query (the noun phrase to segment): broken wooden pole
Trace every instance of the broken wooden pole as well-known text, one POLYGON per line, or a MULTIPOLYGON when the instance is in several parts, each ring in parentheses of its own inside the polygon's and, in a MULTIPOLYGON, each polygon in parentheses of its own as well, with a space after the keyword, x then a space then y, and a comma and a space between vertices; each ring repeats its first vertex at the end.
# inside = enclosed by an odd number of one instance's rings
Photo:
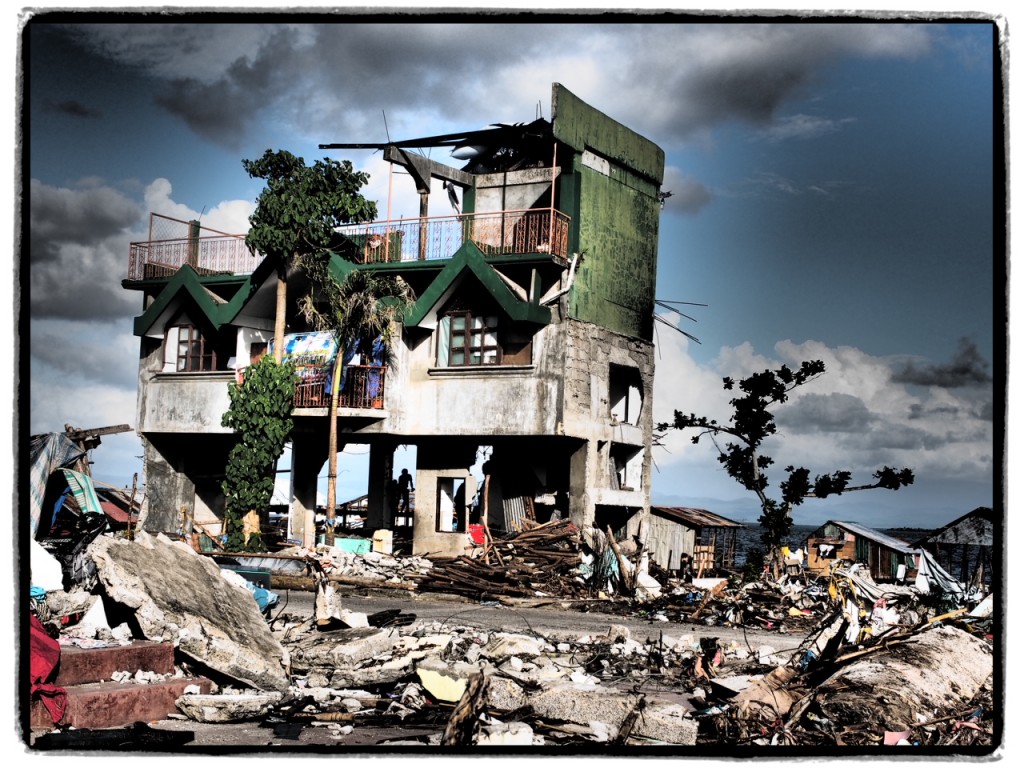
POLYGON ((469 680, 465 691, 453 711, 444 730, 441 741, 441 746, 463 746, 472 745, 479 721, 479 716, 486 706, 489 683, 488 678, 481 672, 473 675, 469 680))

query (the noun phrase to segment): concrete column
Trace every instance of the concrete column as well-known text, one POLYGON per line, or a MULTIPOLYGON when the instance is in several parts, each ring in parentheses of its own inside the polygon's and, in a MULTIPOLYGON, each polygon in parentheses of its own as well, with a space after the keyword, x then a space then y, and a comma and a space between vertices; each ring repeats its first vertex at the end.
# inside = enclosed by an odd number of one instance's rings
POLYGON ((367 528, 371 530, 390 527, 394 523, 386 507, 386 487, 394 472, 393 466, 396 444, 392 442, 385 443, 373 443, 370 447, 369 472, 367 494, 367 528))
POLYGON ((596 471, 598 464, 597 446, 596 441, 587 440, 574 451, 570 458, 568 500, 569 498, 569 517, 576 526, 588 526, 593 524, 595 511, 590 489, 597 487, 598 476, 596 471))
POLYGON ((292 498, 289 522, 289 537, 301 541, 303 547, 313 547, 315 543, 315 519, 318 478, 319 473, 325 462, 328 448, 326 436, 315 433, 294 433, 292 447, 291 493, 292 498))
POLYGON ((182 525, 182 508, 186 507, 189 513, 193 513, 195 501, 195 485, 180 465, 183 461, 180 451, 175 451, 176 443, 158 446, 153 440, 146 440, 144 449, 146 464, 147 501, 140 516, 139 528, 150 533, 173 532, 180 530, 182 525), (152 499, 158 499, 160 503, 153 503, 152 499))

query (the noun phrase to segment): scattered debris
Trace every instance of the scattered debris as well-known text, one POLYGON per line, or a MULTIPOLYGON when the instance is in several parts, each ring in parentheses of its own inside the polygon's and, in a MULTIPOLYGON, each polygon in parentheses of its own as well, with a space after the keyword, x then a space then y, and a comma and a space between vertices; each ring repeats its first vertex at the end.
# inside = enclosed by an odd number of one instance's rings
MULTIPOLYGON (((742 581, 737 573, 669 574, 651 565, 643 545, 616 541, 611 533, 556 519, 495 539, 488 535, 457 558, 402 557, 359 547, 297 548, 275 556, 201 552, 163 535, 95 536, 85 549, 92 568, 60 568, 94 584, 57 589, 57 570, 46 551, 38 557, 47 588, 33 584, 32 608, 40 643, 80 648, 121 647, 142 639, 174 644, 178 667, 173 672, 118 668, 110 674, 111 684, 141 688, 181 679, 175 703, 181 716, 197 723, 253 722, 286 734, 309 726, 328 729, 338 740, 362 728, 400 726, 425 735, 380 743, 509 746, 605 744, 846 746, 978 745, 993 744, 993 596, 962 588, 926 558, 914 584, 875 583, 866 569, 838 559, 825 575, 794 566, 779 578, 742 581), (523 601, 647 619, 657 631, 642 639, 614 621, 605 632, 559 639, 418 620, 414 614, 392 609, 369 615, 352 610, 346 594, 370 586, 460 595, 475 601, 523 601), (307 578, 316 592, 312 616, 271 616, 279 597, 244 576, 285 571, 307 578), (721 643, 716 627, 748 627, 803 637, 796 652, 779 653, 770 643, 721 643), (200 670, 205 684, 187 685, 183 670, 200 670)), ((59 706, 61 693, 41 666, 32 684, 59 706)))

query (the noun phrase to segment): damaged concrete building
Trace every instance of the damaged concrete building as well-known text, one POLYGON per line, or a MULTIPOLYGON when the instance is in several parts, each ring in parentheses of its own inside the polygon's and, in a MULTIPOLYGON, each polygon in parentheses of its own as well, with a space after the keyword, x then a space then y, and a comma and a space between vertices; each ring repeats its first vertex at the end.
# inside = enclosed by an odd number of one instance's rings
MULTIPOLYGON (((480 510, 492 531, 513 530, 524 516, 543 522, 556 516, 614 531, 619 537, 640 534, 649 516, 654 359, 653 334, 657 248, 664 154, 659 147, 554 84, 549 120, 378 145, 396 172, 390 184, 414 181, 420 196, 420 215, 398 219, 387 202, 388 219, 343 229, 346 245, 332 257, 337 275, 364 269, 402 277, 415 292, 416 302, 406 311, 393 363, 347 360, 339 416, 339 441, 369 448, 366 528, 388 528, 395 522, 386 499, 398 446, 416 446, 413 553, 461 554, 480 510), (429 215, 428 198, 439 181, 456 210, 447 215, 429 215), (426 158, 428 148, 450 150, 457 167, 426 158), (482 482, 470 471, 484 455, 482 482)), ((153 215, 149 241, 132 244, 127 288, 143 293, 143 312, 135 320, 134 333, 141 339, 137 428, 144 441, 148 506, 141 524, 149 532, 176 530, 183 514, 212 527, 224 512, 220 485, 234 436, 220 421, 228 405, 228 385, 272 340, 276 274, 272 264, 246 249, 243 237, 153 215)), ((288 273, 289 344, 314 362, 295 395, 288 536, 309 546, 313 543, 318 476, 327 459, 328 401, 323 385, 333 354, 329 342, 323 350, 295 306, 309 285, 301 270, 288 273)), ((364 149, 376 145, 330 144, 321 149, 364 149)))

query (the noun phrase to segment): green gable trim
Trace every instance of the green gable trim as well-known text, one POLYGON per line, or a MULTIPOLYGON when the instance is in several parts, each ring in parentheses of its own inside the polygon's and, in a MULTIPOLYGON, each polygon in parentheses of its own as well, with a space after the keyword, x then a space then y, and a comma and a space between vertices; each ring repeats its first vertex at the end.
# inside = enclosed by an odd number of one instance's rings
POLYGON ((144 336, 172 301, 182 294, 192 298, 196 307, 217 331, 228 320, 225 316, 225 309, 231 305, 217 302, 203 286, 201 278, 191 266, 185 265, 179 269, 145 312, 134 319, 133 332, 135 336, 144 336))
POLYGON ((460 248, 405 315, 405 325, 410 326, 419 325, 461 275, 466 271, 474 275, 481 285, 511 320, 547 325, 551 320, 551 309, 522 300, 509 289, 494 269, 490 266, 481 250, 470 241, 466 241, 460 248))

